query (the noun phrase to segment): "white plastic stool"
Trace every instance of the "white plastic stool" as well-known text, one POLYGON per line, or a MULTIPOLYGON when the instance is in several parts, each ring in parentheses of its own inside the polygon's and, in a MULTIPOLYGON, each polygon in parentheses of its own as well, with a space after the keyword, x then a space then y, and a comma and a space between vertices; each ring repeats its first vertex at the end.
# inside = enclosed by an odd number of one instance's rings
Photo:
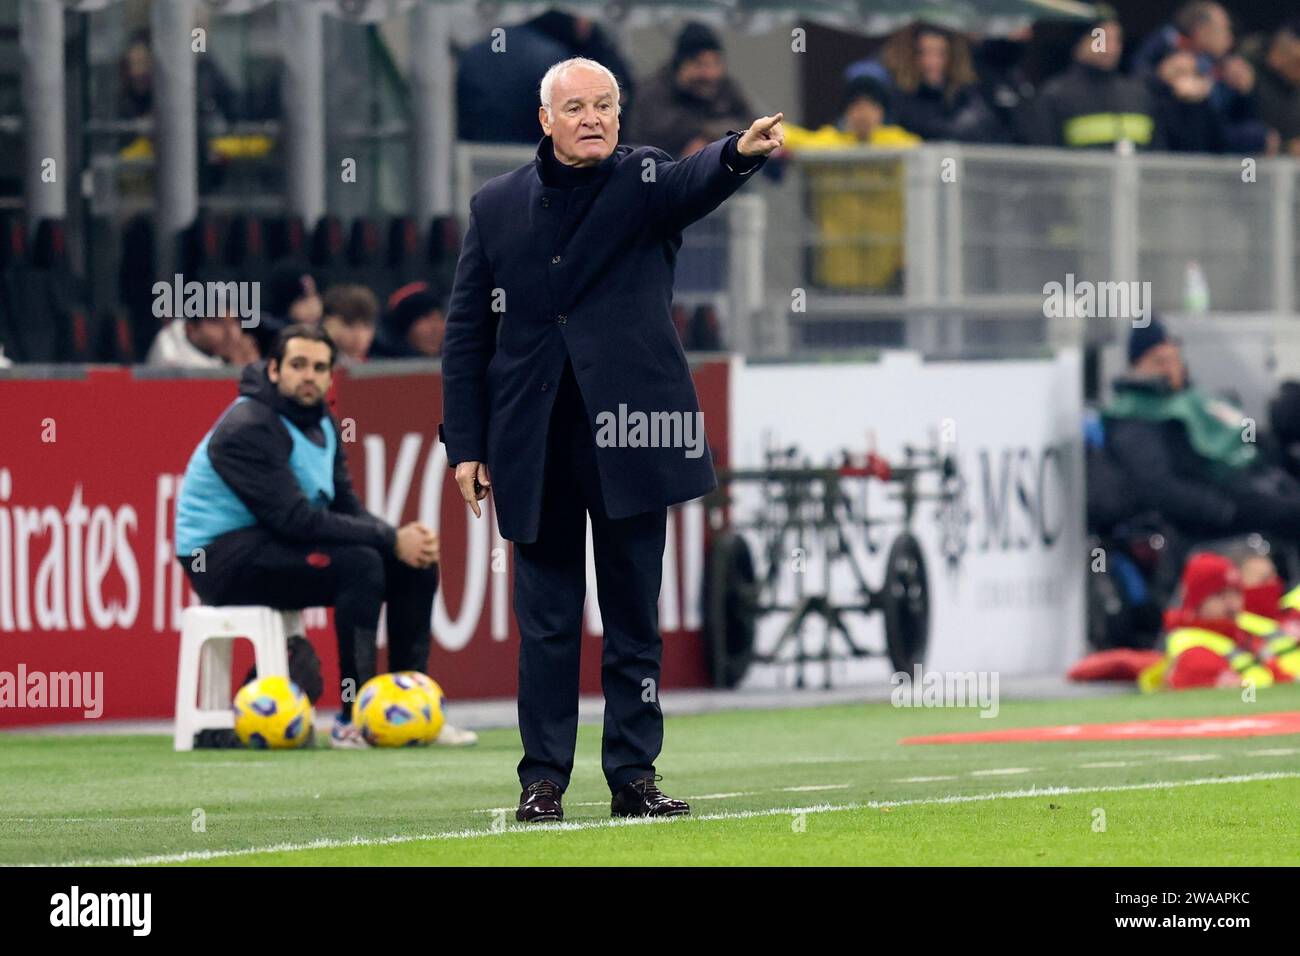
POLYGON ((233 729, 233 711, 231 705, 231 676, 233 640, 244 637, 253 643, 258 676, 288 676, 287 637, 303 633, 299 611, 281 611, 261 606, 192 606, 183 610, 178 670, 174 738, 174 751, 193 750, 194 735, 203 729, 233 729))

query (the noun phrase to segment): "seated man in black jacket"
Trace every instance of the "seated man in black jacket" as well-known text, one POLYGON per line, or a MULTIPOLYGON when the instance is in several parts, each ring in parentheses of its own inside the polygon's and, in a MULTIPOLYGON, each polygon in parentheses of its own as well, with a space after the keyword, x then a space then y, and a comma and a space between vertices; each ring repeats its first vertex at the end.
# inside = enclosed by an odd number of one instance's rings
POLYGON ((429 651, 432 604, 438 581, 439 541, 434 531, 416 522, 397 529, 365 511, 354 493, 336 423, 325 404, 336 356, 335 345, 320 328, 296 323, 280 331, 268 360, 245 367, 237 398, 197 447, 189 462, 178 501, 176 544, 178 557, 200 599, 211 605, 264 605, 282 609, 334 606, 343 706, 331 734, 331 745, 347 748, 367 746, 350 719, 354 694, 376 671, 376 633, 382 604, 388 603, 389 670, 426 670, 429 651))
POLYGON ((1221 537, 1253 532, 1276 535, 1293 542, 1300 541, 1300 482, 1279 467, 1265 463, 1257 448, 1253 425, 1245 420, 1240 411, 1190 387, 1178 342, 1170 338, 1160 320, 1153 318, 1147 327, 1132 329, 1128 349, 1130 375, 1114 382, 1114 400, 1105 413, 1105 449, 1127 478, 1129 491, 1138 509, 1156 511, 1177 530, 1193 538, 1221 537))

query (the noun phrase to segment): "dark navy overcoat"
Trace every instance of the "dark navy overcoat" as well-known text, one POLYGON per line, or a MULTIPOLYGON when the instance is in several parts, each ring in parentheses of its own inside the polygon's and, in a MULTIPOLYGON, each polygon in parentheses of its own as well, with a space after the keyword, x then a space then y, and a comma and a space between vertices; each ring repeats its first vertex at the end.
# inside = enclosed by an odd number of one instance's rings
MULTIPOLYGON (((473 195, 449 304, 442 356, 443 418, 440 429, 450 465, 475 460, 488 463, 500 532, 505 539, 527 543, 537 540, 548 427, 558 383, 569 356, 595 435, 602 411, 633 423, 632 412, 694 415, 700 410, 691 372, 670 316, 674 267, 683 229, 715 209, 761 166, 762 162, 735 162, 734 133, 677 162, 659 148, 619 145, 601 164, 591 183, 563 189, 543 185, 541 156, 552 148, 549 137, 542 139, 535 161, 487 182, 473 195)), ((683 447, 652 447, 647 437, 625 429, 625 442, 597 442, 597 463, 605 507, 611 518, 622 518, 701 496, 717 486, 710 452, 692 458, 683 447)))

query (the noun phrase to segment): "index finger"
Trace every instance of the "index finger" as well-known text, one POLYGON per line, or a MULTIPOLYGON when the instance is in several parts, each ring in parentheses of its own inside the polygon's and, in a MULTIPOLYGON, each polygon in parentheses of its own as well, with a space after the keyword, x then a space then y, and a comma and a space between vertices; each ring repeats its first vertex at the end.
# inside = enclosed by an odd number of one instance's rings
POLYGON ((762 117, 758 122, 760 130, 765 131, 770 129, 782 120, 783 116, 783 112, 779 112, 769 117, 762 117))
POLYGON ((474 491, 471 476, 465 476, 462 480, 458 482, 463 498, 470 506, 474 512, 477 518, 480 514, 477 496, 474 491))

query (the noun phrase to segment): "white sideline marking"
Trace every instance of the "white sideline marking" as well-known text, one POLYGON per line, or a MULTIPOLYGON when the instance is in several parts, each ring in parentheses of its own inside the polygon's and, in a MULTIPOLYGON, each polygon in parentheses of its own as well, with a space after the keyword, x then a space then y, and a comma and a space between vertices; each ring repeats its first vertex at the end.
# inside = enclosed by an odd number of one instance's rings
POLYGON ((0 822, 13 823, 131 823, 137 823, 152 819, 148 817, 15 817, 0 817, 0 822))
POLYGON ((852 785, 845 783, 844 784, 822 785, 814 785, 798 786, 779 788, 779 792, 807 792, 846 789, 852 785))
POLYGON ((155 864, 196 862, 214 859, 354 846, 380 846, 425 841, 471 839, 521 833, 539 834, 632 826, 684 825, 696 821, 732 820, 911 806, 943 805, 1038 797, 1134 791, 1257 782, 1268 780, 1300 779, 1300 772, 1281 771, 1195 779, 1086 787, 1042 787, 978 794, 959 794, 933 798, 921 798, 832 805, 775 808, 760 810, 724 811, 703 815, 665 818, 633 818, 509 826, 500 830, 470 829, 418 835, 396 835, 380 838, 355 836, 348 839, 324 838, 302 843, 284 843, 255 848, 189 851, 179 853, 80 861, 56 864, 40 863, 18 864, 27 867, 54 865, 68 867, 111 866, 138 866, 155 864))
POLYGON ((1247 751, 1245 755, 1250 756, 1262 756, 1266 757, 1279 756, 1288 756, 1300 753, 1300 749, 1294 748, 1268 748, 1251 751, 1247 751))
MULTIPOLYGON (((163 813, 129 817, 0 817, 0 823, 86 823, 90 824, 109 823, 115 824, 124 823, 138 824, 171 821, 175 819, 174 813, 163 813)), ((301 820, 301 814, 266 814, 248 810, 236 810, 221 814, 224 819, 238 819, 242 817, 253 817, 260 821, 271 820, 301 820)), ((503 808, 513 811, 515 807, 503 808)))
POLYGON ((938 775, 934 776, 916 776, 899 779, 891 782, 902 783, 920 783, 929 782, 950 781, 958 778, 954 775, 938 775))
POLYGON ((970 771, 971 776, 982 776, 1013 775, 1031 772, 1031 768, 1019 767, 1011 768, 998 768, 970 771))
POLYGON ((735 797, 750 796, 758 795, 759 792, 723 792, 721 793, 716 793, 692 796, 685 797, 686 801, 695 800, 722 799, 735 797))
POLYGON ((1080 768, 1087 769, 1120 768, 1136 765, 1136 761, 1100 761, 1096 762, 1080 764, 1080 768))
POLYGON ((1169 762, 1200 762, 1221 759, 1219 754, 1211 753, 1199 754, 1194 753, 1172 756, 1164 759, 1169 762))

